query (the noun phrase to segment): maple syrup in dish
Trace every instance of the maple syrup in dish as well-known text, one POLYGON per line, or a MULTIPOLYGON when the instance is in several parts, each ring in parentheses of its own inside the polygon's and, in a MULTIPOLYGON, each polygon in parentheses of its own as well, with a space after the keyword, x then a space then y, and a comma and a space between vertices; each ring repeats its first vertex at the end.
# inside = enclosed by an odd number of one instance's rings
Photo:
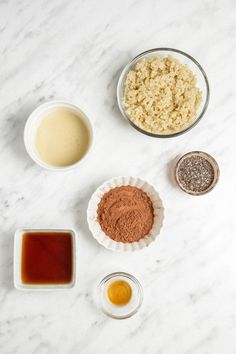
POLYGON ((22 283, 27 284, 38 285, 43 284, 48 285, 67 284, 71 283, 73 276, 73 245, 72 234, 69 232, 39 231, 35 231, 31 232, 24 232, 22 239, 21 272, 22 283))

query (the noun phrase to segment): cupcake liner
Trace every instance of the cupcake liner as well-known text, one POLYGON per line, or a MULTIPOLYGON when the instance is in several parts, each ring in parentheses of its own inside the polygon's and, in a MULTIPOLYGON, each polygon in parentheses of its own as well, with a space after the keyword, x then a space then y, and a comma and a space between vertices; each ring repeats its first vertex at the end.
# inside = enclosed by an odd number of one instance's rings
POLYGON ((139 178, 128 176, 123 177, 115 177, 101 185, 93 194, 89 202, 87 212, 87 221, 91 232, 94 238, 102 245, 106 248, 114 251, 123 252, 131 252, 135 251, 140 250, 150 245, 156 238, 160 232, 163 223, 164 217, 164 209, 161 198, 158 193, 152 185, 143 180, 139 178), (154 221, 153 226, 148 235, 138 241, 130 243, 126 243, 118 242, 113 240, 103 232, 97 219, 97 213, 98 205, 101 199, 105 193, 114 188, 128 185, 133 186, 141 189, 148 195, 152 202, 154 211, 154 221))

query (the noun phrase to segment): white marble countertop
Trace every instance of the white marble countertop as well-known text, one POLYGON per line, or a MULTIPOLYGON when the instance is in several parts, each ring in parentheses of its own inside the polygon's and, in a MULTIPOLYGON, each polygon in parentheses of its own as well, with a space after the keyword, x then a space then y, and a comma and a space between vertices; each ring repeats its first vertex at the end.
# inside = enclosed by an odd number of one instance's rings
POLYGON ((235 141, 236 121, 235 95, 236 89, 236 3, 232 0, 177 1, 171 0, 129 0, 123 1, 67 0, 1 0, 0 5, 0 223, 0 354, 27 354, 79 354, 134 353, 153 354, 236 354, 236 306, 236 243, 235 239, 236 225, 235 209, 236 187, 235 141), (174 47, 190 53, 201 63, 209 77, 211 92, 210 105, 202 121, 191 131, 177 138, 164 140, 147 137, 134 130, 122 117, 118 110, 116 100, 116 86, 119 73, 128 60, 144 50, 162 46, 174 47), (91 236, 86 221, 87 203, 94 189, 104 181, 116 175, 136 175, 154 184, 162 197, 166 209, 164 227, 158 240, 142 252, 131 254, 115 254, 101 247, 91 236), (26 154, 23 143, 23 128, 29 113, 41 103, 52 99, 66 99, 80 106, 92 120, 95 132, 95 145, 90 157, 82 167, 67 173, 51 173, 36 166, 26 154), (20 292, 13 288, 13 238, 15 229, 20 227, 74 227, 78 234, 77 285, 73 290, 62 292, 20 292), (100 279, 110 272, 120 270, 130 272, 138 277, 144 288, 144 303, 139 312, 132 318, 122 321, 113 320, 102 314, 95 304, 94 291, 100 279), (204 197, 191 197, 178 190, 169 179, 171 163, 176 156, 194 149, 206 150, 217 159, 221 170, 220 182, 214 191, 204 197))

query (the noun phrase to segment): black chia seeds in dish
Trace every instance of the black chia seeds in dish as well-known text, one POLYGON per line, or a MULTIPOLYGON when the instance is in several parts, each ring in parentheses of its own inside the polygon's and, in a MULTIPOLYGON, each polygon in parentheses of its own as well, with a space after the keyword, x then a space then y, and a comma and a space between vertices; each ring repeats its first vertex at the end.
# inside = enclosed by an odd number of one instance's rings
POLYGON ((184 160, 179 164, 178 175, 179 181, 183 188, 189 191, 196 192, 202 192, 209 188, 213 182, 214 178, 214 171, 213 167, 209 161, 203 157, 194 155, 182 159, 184 160))

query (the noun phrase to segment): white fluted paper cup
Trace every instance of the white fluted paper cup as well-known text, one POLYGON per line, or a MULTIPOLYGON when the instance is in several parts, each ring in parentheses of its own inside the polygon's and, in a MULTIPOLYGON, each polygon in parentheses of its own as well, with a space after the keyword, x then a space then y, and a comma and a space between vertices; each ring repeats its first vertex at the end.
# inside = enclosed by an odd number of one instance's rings
POLYGON ((141 179, 135 177, 127 176, 125 177, 115 177, 101 185, 93 194, 89 202, 87 212, 87 219, 90 231, 95 239, 102 245, 106 248, 114 251, 123 252, 131 252, 142 249, 150 245, 156 239, 160 232, 161 228, 163 224, 164 216, 164 209, 161 198, 158 193, 152 185, 141 179), (152 228, 149 233, 145 237, 138 241, 127 243, 118 242, 113 240, 107 235, 103 231, 97 219, 97 213, 98 205, 104 194, 116 187, 126 186, 128 185, 133 186, 138 188, 144 191, 148 195, 151 200, 153 205, 154 215, 154 220, 152 228))

